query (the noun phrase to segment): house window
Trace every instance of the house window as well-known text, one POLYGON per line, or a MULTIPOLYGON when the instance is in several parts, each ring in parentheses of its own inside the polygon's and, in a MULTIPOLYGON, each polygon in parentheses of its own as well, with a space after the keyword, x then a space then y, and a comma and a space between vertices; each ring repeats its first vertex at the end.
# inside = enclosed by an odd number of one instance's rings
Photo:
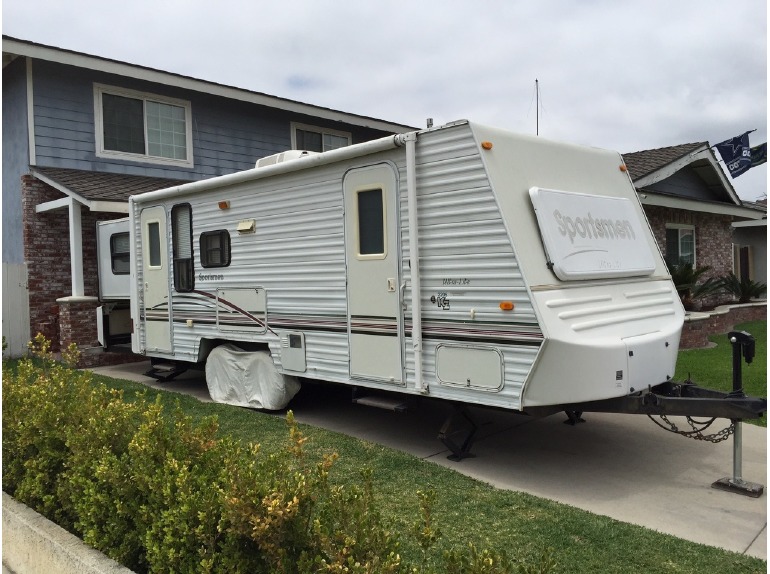
POLYGON ((292 145, 293 149, 319 152, 323 152, 347 146, 352 143, 352 138, 351 133, 345 132, 302 124, 292 123, 292 145))
POLYGON ((230 265, 230 236, 227 230, 219 230, 201 233, 200 240, 200 252, 201 264, 204 268, 215 267, 225 267, 230 265))
POLYGON ((677 264, 685 262, 695 266, 695 231, 693 226, 671 225, 666 225, 666 261, 670 263, 677 264))
POLYGON ((118 275, 122 275, 129 274, 130 270, 130 243, 129 232, 123 232, 110 235, 110 246, 111 266, 113 274, 118 275))
POLYGON ((382 189, 357 191, 358 227, 358 237, 359 241, 358 250, 359 256, 368 256, 366 258, 381 258, 385 256, 385 229, 383 195, 382 189))
POLYGON ((94 90, 97 157, 108 157, 174 165, 193 166, 192 153, 191 109, 189 102, 126 90, 122 90, 96 84, 94 90))
POLYGON ((187 204, 174 205, 171 212, 172 230, 173 265, 174 287, 179 292, 188 292, 194 289, 194 277, 192 243, 192 227, 191 206, 187 204))

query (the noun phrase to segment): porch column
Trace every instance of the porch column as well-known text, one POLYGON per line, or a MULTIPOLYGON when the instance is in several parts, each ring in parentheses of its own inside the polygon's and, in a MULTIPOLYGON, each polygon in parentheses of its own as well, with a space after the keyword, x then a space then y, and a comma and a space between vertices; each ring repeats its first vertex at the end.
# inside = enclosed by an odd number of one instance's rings
POLYGON ((83 258, 82 230, 81 215, 81 204, 71 197, 66 197, 60 199, 40 204, 34 207, 37 213, 45 212, 66 207, 68 209, 69 225, 70 264, 71 270, 71 296, 76 297, 84 297, 83 258))

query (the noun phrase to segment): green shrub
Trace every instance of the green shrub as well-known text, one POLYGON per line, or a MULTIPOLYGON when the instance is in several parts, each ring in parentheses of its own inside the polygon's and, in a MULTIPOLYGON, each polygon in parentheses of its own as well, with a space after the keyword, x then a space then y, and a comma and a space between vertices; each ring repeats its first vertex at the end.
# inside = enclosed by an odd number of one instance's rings
POLYGON ((702 276, 712 268, 708 266, 699 266, 694 269, 693 264, 684 259, 675 261, 665 260, 672 280, 685 308, 690 311, 696 307, 696 301, 713 296, 719 296, 724 290, 723 279, 711 277, 702 281, 702 276))
POLYGON ((766 284, 761 282, 756 282, 752 280, 738 278, 735 274, 731 273, 722 279, 722 283, 725 290, 736 298, 739 303, 747 303, 756 298, 760 298, 767 290, 766 284))
POLYGON ((94 383, 90 372, 71 369, 79 357, 74 346, 63 353, 64 362, 54 362, 47 341, 39 334, 30 346, 34 358, 21 359, 14 373, 3 364, 3 487, 6 492, 83 538, 85 542, 137 572, 249 573, 392 573, 473 572, 494 574, 505 572, 548 572, 554 564, 547 555, 539 565, 528 565, 473 546, 437 557, 435 547, 440 534, 433 524, 434 493, 417 493, 422 517, 413 529, 423 553, 421 565, 405 564, 399 553, 399 534, 387 525, 376 508, 371 472, 363 470, 360 483, 332 486, 329 477, 337 455, 309 461, 304 448, 306 440, 289 411, 287 448, 271 455, 263 454, 259 446, 218 437, 217 420, 210 417, 196 423, 177 407, 169 410, 159 399, 149 403, 144 395, 126 402, 121 393, 94 383))

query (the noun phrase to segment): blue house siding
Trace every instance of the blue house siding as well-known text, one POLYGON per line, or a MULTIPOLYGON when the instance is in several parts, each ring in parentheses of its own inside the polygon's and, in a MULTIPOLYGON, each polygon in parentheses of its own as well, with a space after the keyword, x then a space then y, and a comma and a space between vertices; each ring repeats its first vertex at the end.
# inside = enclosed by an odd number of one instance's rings
POLYGON ((26 66, 24 58, 18 58, 3 69, 2 109, 3 113, 2 130, 2 210, 3 214, 2 237, 2 262, 18 264, 23 262, 23 244, 21 176, 29 171, 28 156, 29 152, 27 119, 26 74, 26 66))
POLYGON ((321 121, 311 116, 298 115, 263 106, 206 94, 60 64, 36 60, 33 64, 34 87, 35 145, 38 166, 77 169, 131 175, 141 175, 186 180, 198 180, 252 168, 258 158, 289 149, 291 145, 291 121, 352 132, 353 142, 365 141, 386 135, 380 131, 321 121), (169 166, 131 160, 96 157, 94 105, 94 83, 187 101, 191 106, 193 167, 169 166))

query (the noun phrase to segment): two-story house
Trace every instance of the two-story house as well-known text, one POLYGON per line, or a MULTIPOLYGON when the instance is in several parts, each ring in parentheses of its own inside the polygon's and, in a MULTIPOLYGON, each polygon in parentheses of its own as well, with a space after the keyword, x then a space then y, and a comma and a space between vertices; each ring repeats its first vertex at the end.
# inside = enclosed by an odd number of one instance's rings
POLYGON ((22 354, 30 337, 41 331, 57 349, 75 341, 85 353, 87 365, 110 360, 97 344, 95 312, 98 292, 95 222, 125 217, 129 195, 252 168, 258 158, 291 149, 323 151, 414 129, 406 126, 144 67, 3 36, 3 227, 3 334, 10 354, 22 354))

